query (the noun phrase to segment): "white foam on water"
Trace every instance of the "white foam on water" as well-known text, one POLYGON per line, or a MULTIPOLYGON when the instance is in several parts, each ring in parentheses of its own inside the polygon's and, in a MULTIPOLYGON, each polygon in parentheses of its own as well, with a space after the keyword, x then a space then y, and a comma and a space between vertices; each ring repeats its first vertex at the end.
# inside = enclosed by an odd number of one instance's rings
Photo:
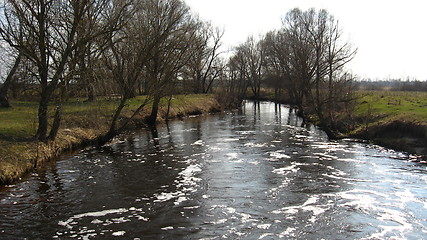
POLYGON ((211 148, 210 146, 208 150, 211 151, 216 152, 221 150, 221 148, 216 146, 212 146, 211 148))
POLYGON ((292 158, 290 156, 283 153, 284 151, 282 150, 278 150, 280 151, 270 152, 270 157, 272 157, 278 159, 288 159, 292 158))
POLYGON ((341 170, 335 168, 331 166, 327 166, 327 168, 333 171, 333 175, 338 176, 343 176, 348 175, 348 174, 341 170))
POLYGON ((300 169, 295 165, 291 165, 291 166, 275 169, 271 172, 281 175, 286 175, 292 172, 296 172, 300 169))
POLYGON ((364 212, 369 214, 369 210, 376 210, 377 208, 377 202, 375 198, 369 195, 365 194, 357 194, 361 192, 352 190, 350 191, 343 192, 336 194, 339 196, 344 199, 351 200, 341 205, 346 206, 351 206, 361 210, 364 212))
POLYGON ((222 224, 228 221, 228 219, 219 219, 219 220, 212 222, 210 223, 212 224, 216 224, 214 225, 221 224, 222 224))
POLYGON ((313 138, 313 137, 305 135, 301 135, 297 134, 292 137, 297 138, 313 138))
POLYGON ((175 198, 178 193, 171 193, 163 192, 161 193, 153 195, 158 199, 156 200, 153 201, 155 202, 164 202, 172 199, 175 198))
MULTIPOLYGON (((376 212, 377 218, 380 221, 391 225, 379 225, 378 227, 382 229, 381 231, 373 234, 366 239, 382 239, 387 238, 391 235, 396 237, 396 239, 401 239, 395 235, 400 233, 402 240, 405 232, 411 232, 413 229, 412 221, 406 217, 408 213, 393 209, 397 205, 395 204, 384 204, 382 199, 376 199, 375 196, 378 196, 384 198, 388 201, 392 200, 388 195, 373 191, 357 189, 337 194, 345 199, 346 199, 351 201, 343 204, 345 206, 352 206, 356 209, 363 211, 364 213, 372 215, 372 211, 376 212)), ((414 198, 412 192, 404 191, 394 195, 401 197, 397 202, 397 203, 402 210, 406 202, 421 202, 414 198)), ((396 203, 396 199, 392 201, 396 203)))
POLYGON ((186 168, 186 169, 179 173, 179 175, 183 176, 184 177, 190 177, 194 175, 194 173, 202 171, 201 170, 201 169, 199 165, 195 164, 196 165, 191 165, 186 168))
POLYGON ((318 156, 321 158, 319 159, 328 160, 334 160, 338 159, 338 157, 325 153, 313 153, 313 155, 318 156))
POLYGON ((315 195, 313 196, 312 196, 308 199, 306 201, 303 205, 304 206, 316 203, 319 199, 319 197, 315 195))
POLYGON ((373 234, 367 239, 383 239, 390 238, 386 235, 389 233, 393 235, 394 239, 406 239, 403 234, 406 232, 412 233, 413 227, 410 221, 405 218, 405 214, 399 211, 391 209, 384 208, 380 208, 378 212, 381 212, 380 216, 378 219, 384 222, 392 222, 392 225, 379 225, 378 227, 382 229, 382 231, 373 234), (401 237, 395 236, 400 233, 401 237))
POLYGON ((349 181, 350 183, 355 182, 372 182, 372 180, 361 179, 351 178, 343 177, 330 174, 322 174, 322 176, 328 177, 330 178, 342 180, 349 181))
POLYGON ((197 209, 201 207, 199 206, 186 206, 188 207, 183 207, 183 209, 191 209, 189 210, 193 209, 197 209))
POLYGON ((237 131, 238 133, 244 135, 255 134, 258 132, 254 131, 237 131))
POLYGON ((295 229, 297 228, 288 227, 286 230, 279 234, 279 237, 282 238, 286 237, 287 236, 292 236, 296 235, 292 233, 297 230, 295 229))
POLYGON ((262 234, 259 238, 260 239, 264 239, 266 237, 270 236, 274 236, 274 234, 272 233, 266 233, 262 234))
MULTIPOLYGON (((309 220, 309 221, 314 223, 317 219, 317 216, 325 212, 326 210, 322 207, 326 207, 324 206, 320 206, 315 204, 318 202, 319 198, 317 195, 313 195, 315 196, 312 196, 308 199, 301 205, 292 206, 284 207, 280 209, 272 211, 273 214, 279 214, 294 215, 298 213, 300 211, 311 211, 313 214, 309 220)), ((290 217, 292 216, 288 216, 288 218, 290 217)))
POLYGON ((121 209, 115 209, 105 210, 101 211, 84 213, 72 216, 68 220, 64 221, 59 221, 58 224, 59 225, 63 226, 69 229, 70 229, 74 228, 70 225, 73 225, 78 224, 73 220, 75 220, 86 217, 100 217, 105 216, 111 214, 119 214, 124 213, 129 211, 130 210, 123 208, 119 208, 121 209))
POLYGON ((260 148, 265 147, 268 145, 265 143, 260 144, 262 143, 247 143, 243 145, 246 147, 256 148, 260 148))
POLYGON ((325 210, 319 207, 311 206, 307 206, 300 208, 305 211, 312 211, 313 213, 313 214, 309 220, 307 220, 313 223, 317 220, 317 215, 319 215, 325 212, 325 210))
POLYGON ((101 224, 104 222, 98 219, 95 219, 90 222, 93 224, 101 224))
POLYGON ((226 156, 230 159, 237 159, 238 157, 238 153, 227 153, 226 156))
POLYGON ((135 216, 138 220, 147 221, 145 222, 149 221, 149 218, 144 217, 139 215, 134 215, 134 218, 135 216))
POLYGON ((241 163, 245 162, 241 159, 237 159, 239 160, 230 161, 230 162, 235 163, 241 163))
POLYGON ((95 237, 98 235, 96 233, 93 233, 89 234, 82 236, 81 237, 82 240, 90 240, 90 239, 95 237))
POLYGON ((261 224, 257 225, 257 227, 258 229, 262 229, 266 230, 270 228, 271 226, 271 224, 261 224))
POLYGON ((238 141, 241 139, 237 138, 225 138, 227 139, 223 139, 222 142, 231 142, 238 141))
POLYGON ((189 200, 185 197, 182 196, 178 197, 178 198, 174 203, 174 205, 178 205, 183 202, 187 200, 189 200))
POLYGON ((194 145, 199 145, 200 146, 204 145, 204 141, 203 140, 199 140, 190 145, 196 146, 194 145))
MULTIPOLYGON (((178 205, 185 201, 189 199, 187 194, 197 191, 196 187, 202 179, 193 176, 197 173, 203 171, 198 164, 192 164, 183 170, 178 174, 182 178, 175 181, 177 183, 176 186, 179 190, 175 192, 165 192, 159 193, 154 195, 155 198, 154 202, 165 202, 173 199, 177 199, 174 201, 174 205, 178 205)), ((195 162, 194 160, 190 159, 185 161, 189 163, 195 162)))
POLYGON ((172 230, 175 228, 172 226, 169 226, 161 228, 161 230, 167 231, 168 230, 172 230))
POLYGON ((425 204, 425 202, 423 202, 417 199, 413 193, 410 190, 406 189, 402 192, 397 192, 395 195, 400 198, 400 201, 402 205, 401 208, 404 208, 404 205, 409 202, 416 202, 420 203, 425 204))
POLYGON ((339 161, 348 162, 361 163, 365 163, 365 161, 358 160, 356 159, 342 158, 338 158, 335 160, 339 161))
POLYGON ((124 236, 126 232, 124 231, 116 231, 118 232, 113 232, 112 235, 113 236, 117 237, 124 236))
POLYGON ((112 222, 117 224, 118 223, 123 223, 131 221, 130 219, 127 219, 123 217, 119 218, 115 218, 111 219, 112 222))
POLYGON ((251 219, 251 215, 250 214, 242 213, 238 213, 238 216, 239 214, 241 218, 241 222, 244 223, 252 221, 256 221, 255 219, 251 219))

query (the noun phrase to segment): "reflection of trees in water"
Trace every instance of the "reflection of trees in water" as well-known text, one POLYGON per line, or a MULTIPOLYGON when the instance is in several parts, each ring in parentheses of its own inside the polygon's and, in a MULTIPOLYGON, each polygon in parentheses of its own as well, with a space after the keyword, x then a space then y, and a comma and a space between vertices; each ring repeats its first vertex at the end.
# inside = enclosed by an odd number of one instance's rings
POLYGON ((157 151, 160 151, 161 149, 157 128, 154 124, 153 126, 150 126, 149 129, 151 134, 151 138, 153 142, 154 146, 157 151))

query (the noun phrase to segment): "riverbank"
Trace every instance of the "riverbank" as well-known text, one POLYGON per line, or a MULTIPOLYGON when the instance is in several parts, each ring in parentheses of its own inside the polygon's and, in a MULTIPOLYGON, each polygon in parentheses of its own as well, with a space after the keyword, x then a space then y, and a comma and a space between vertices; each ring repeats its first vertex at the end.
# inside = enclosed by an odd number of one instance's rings
MULTIPOLYGON (((365 140, 381 146, 418 155, 427 160, 427 92, 386 91, 357 91, 358 98, 354 110, 349 116, 338 116, 336 120, 336 125, 339 129, 335 133, 338 138, 353 138, 365 140)), ((275 99, 274 95, 272 91, 265 91, 259 100, 266 100, 286 104, 290 103, 287 98, 279 99, 275 99)))
MULTIPOLYGON (((86 102, 76 99, 65 104, 62 122, 62 127, 56 140, 47 144, 32 139, 36 130, 37 114, 37 103, 33 102, 12 102, 13 108, 7 109, 0 109, 0 184, 8 184, 18 180, 28 172, 35 168, 42 166, 47 162, 55 159, 63 153, 75 150, 91 144, 96 144, 98 138, 106 134, 108 130, 111 117, 118 103, 117 99, 103 99, 93 102, 86 102)), ((213 95, 179 95, 172 98, 168 119, 182 118, 187 116, 205 114, 220 111, 220 107, 213 95)), ((142 96, 131 100, 123 111, 122 118, 125 119, 130 117, 143 100, 142 96)), ((144 121, 150 112, 150 106, 147 106, 131 123, 128 129, 144 126, 144 121)), ((163 100, 160 105, 158 122, 164 122, 167 114, 167 100, 163 100)))
POLYGON ((353 118, 354 126, 346 135, 352 137, 369 140, 376 144, 397 150, 403 151, 425 157, 427 157, 427 92, 384 91, 362 91, 358 93, 359 97, 353 118))

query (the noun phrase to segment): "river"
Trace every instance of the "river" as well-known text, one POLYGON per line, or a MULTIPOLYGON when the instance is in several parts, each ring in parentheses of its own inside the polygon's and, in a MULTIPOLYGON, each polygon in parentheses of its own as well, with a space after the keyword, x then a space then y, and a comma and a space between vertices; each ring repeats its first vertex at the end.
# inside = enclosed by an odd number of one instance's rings
POLYGON ((288 106, 265 102, 246 102, 239 112, 206 116, 171 122, 167 125, 159 125, 156 130, 142 130, 121 138, 106 146, 87 149, 69 156, 63 156, 61 160, 33 173, 21 182, 0 190, 0 239, 229 239, 424 239, 427 235, 427 169, 425 164, 417 163, 409 155, 350 140, 329 141, 324 133, 314 127, 301 127, 302 122, 288 106))

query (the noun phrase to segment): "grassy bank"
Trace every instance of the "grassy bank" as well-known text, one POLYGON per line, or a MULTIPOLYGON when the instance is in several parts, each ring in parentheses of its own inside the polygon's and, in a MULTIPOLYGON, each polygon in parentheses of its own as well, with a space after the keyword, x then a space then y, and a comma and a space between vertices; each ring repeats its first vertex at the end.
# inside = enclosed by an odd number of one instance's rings
MULTIPOLYGON (((349 137, 369 140, 377 144, 390 148, 420 155, 427 156, 427 92, 391 91, 358 91, 355 111, 349 116, 346 114, 338 115, 336 119, 336 124, 339 130, 338 137, 349 137)), ((263 89, 261 96, 258 100, 267 100, 286 103, 291 102, 285 94, 277 100, 274 96, 274 90, 268 89, 263 89)), ((312 119, 317 119, 314 115, 312 119)))
MULTIPOLYGON (((0 184, 10 183, 20 178, 27 172, 58 156, 62 153, 68 151, 78 148, 95 141, 100 136, 106 133, 109 127, 110 122, 115 109, 119 103, 117 99, 103 99, 93 102, 86 102, 76 99, 65 103, 64 108, 61 129, 56 140, 48 144, 38 142, 33 140, 37 127, 37 108, 38 106, 36 102, 12 102, 12 108, 6 109, 0 109, 0 184)), ((220 108, 213 95, 180 95, 174 97, 171 102, 171 107, 168 118, 184 117, 190 115, 201 114, 216 111, 220 108)), ((122 113, 123 118, 130 117, 143 100, 142 96, 131 100, 122 113)), ((149 104, 137 117, 130 127, 143 123, 143 119, 150 113, 151 106, 149 104)), ((161 122, 165 120, 167 109, 167 100, 162 100, 159 111, 159 121, 161 122)))
POLYGON ((427 156, 427 92, 407 92, 385 91, 364 91, 358 93, 359 97, 356 108, 355 115, 355 126, 353 131, 349 135, 355 137, 367 139, 384 146, 399 150, 401 150, 416 154, 427 156))

